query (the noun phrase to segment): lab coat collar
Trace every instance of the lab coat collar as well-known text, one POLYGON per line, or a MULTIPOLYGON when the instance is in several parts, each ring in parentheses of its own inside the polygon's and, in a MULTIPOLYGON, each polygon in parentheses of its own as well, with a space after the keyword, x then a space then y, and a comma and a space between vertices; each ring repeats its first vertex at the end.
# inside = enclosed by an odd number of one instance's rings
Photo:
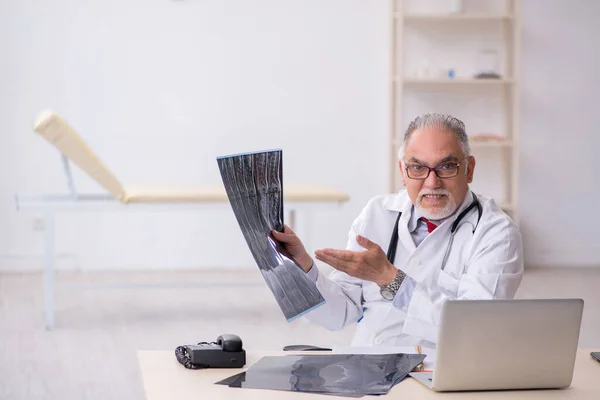
POLYGON ((407 228, 408 222, 410 218, 412 206, 413 206, 406 190, 402 189, 397 195, 390 197, 384 201, 383 206, 390 211, 401 212, 402 214, 399 221, 398 228, 398 236, 402 244, 409 252, 413 252, 416 248, 411 235, 407 228))
POLYGON ((409 210, 412 205, 406 189, 401 189, 396 195, 386 198, 383 203, 383 206, 387 209, 391 211, 401 212, 405 213, 407 206, 409 210))
POLYGON ((473 200, 473 193, 470 188, 469 186, 468 190, 464 200, 463 201, 459 208, 450 216, 443 221, 451 220, 453 221, 459 216, 461 212, 471 205, 471 204, 473 200))

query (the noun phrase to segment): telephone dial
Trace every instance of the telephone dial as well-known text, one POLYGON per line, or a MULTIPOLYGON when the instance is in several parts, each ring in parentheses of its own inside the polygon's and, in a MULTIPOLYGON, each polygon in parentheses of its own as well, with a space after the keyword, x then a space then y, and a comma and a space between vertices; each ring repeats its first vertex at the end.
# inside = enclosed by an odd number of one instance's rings
POLYGON ((246 362, 246 354, 243 348, 241 337, 231 334, 225 334, 218 337, 216 342, 201 342, 196 345, 190 345, 180 346, 175 349, 175 354, 178 362, 188 369, 217 368, 242 368, 246 362))

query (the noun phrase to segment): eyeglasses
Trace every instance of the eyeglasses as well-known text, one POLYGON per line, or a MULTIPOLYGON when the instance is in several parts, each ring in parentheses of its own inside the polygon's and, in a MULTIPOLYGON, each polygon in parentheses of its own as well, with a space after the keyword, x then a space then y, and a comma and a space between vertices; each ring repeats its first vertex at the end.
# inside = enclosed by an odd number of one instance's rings
POLYGON ((427 179, 431 171, 434 171, 437 176, 442 179, 452 178, 458 175, 459 169, 462 162, 457 163, 447 163, 441 164, 433 168, 421 165, 407 165, 405 169, 406 169, 407 176, 411 179, 423 180, 427 179))

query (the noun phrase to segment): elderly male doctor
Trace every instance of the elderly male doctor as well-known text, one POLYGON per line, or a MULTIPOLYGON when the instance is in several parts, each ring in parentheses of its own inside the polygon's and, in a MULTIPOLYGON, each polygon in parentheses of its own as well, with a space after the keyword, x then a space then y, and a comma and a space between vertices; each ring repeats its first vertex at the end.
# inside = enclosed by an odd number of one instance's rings
POLYGON ((352 225, 346 250, 326 249, 315 251, 316 258, 336 269, 329 277, 320 272, 298 237, 287 226, 283 233, 273 232, 276 239, 282 242, 301 267, 316 283, 318 289, 326 300, 326 304, 308 313, 308 319, 331 330, 336 330, 358 322, 352 346, 408 346, 421 345, 435 348, 442 304, 449 299, 512 299, 519 286, 523 273, 522 245, 520 232, 514 223, 491 198, 475 194, 469 190, 476 164, 471 152, 464 124, 452 116, 428 113, 411 122, 405 134, 399 153, 399 164, 405 189, 396 194, 379 196, 370 200, 352 225))

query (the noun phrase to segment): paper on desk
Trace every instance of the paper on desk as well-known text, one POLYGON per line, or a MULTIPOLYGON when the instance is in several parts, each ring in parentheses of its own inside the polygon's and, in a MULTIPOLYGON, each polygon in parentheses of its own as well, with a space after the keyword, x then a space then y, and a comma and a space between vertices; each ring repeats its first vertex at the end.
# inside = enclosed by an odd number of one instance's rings
MULTIPOLYGON (((346 347, 332 347, 332 352, 335 354, 393 354, 397 353, 414 354, 418 354, 417 350, 415 346, 373 346, 369 347, 350 346, 346 347)), ((424 368, 430 370, 434 369, 436 358, 436 349, 422 347, 422 354, 426 355, 424 362, 424 368)))

